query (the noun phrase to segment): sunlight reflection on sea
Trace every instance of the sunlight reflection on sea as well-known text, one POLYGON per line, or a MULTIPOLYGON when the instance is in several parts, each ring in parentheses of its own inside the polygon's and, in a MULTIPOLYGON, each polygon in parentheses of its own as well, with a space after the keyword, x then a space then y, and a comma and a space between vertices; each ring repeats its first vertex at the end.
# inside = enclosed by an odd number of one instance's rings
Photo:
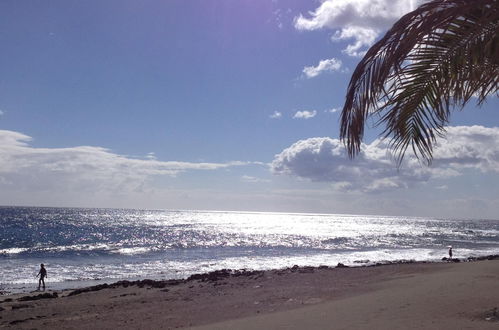
POLYGON ((3 270, 0 285, 1 290, 22 290, 32 283, 39 263, 46 263, 52 285, 70 287, 81 281, 107 281, 128 278, 181 278, 193 274, 224 268, 241 269, 264 269, 288 267, 294 265, 335 265, 340 262, 349 265, 364 265, 381 261, 408 260, 439 260, 446 255, 446 246, 453 245, 456 257, 478 256, 499 253, 499 220, 463 220, 377 216, 232 212, 97 209, 0 207, 0 264, 3 270))

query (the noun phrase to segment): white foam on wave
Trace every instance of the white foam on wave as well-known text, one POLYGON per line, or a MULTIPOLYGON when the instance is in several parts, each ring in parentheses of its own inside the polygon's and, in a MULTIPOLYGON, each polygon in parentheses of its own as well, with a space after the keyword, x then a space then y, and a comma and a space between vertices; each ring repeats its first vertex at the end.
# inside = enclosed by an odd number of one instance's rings
POLYGON ((28 248, 10 248, 6 249, 0 249, 0 255, 5 254, 3 255, 8 255, 17 254, 25 252, 29 250, 28 248))

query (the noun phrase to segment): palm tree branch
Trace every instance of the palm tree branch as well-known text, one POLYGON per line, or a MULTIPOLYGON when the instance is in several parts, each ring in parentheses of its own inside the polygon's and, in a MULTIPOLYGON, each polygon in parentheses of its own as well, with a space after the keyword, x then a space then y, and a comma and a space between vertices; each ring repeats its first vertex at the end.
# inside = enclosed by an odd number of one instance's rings
POLYGON ((359 150, 364 131, 364 124, 367 117, 374 114, 380 115, 380 123, 386 122, 385 137, 393 136, 392 146, 398 153, 399 160, 411 143, 414 151, 419 151, 422 157, 427 160, 431 159, 432 146, 436 135, 443 135, 443 126, 447 123, 451 107, 462 107, 473 96, 478 96, 478 104, 483 103, 488 94, 497 93, 499 74, 497 36, 499 13, 498 0, 476 0, 472 2, 464 0, 431 1, 401 18, 384 37, 371 48, 356 68, 349 85, 341 120, 340 136, 345 142, 350 156, 355 155, 359 150), (385 101, 384 106, 379 106, 379 101, 385 101))

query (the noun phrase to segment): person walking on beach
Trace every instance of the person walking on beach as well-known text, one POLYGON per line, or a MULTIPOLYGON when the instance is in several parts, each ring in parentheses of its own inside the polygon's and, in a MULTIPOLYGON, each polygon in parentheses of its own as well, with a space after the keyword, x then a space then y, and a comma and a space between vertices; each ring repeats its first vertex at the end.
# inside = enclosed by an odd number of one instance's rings
POLYGON ((47 276, 47 272, 44 266, 44 264, 39 265, 41 266, 39 273, 35 276, 37 277, 40 276, 38 288, 39 291, 40 289, 41 284, 43 284, 43 290, 45 290, 45 283, 44 278, 48 277, 47 276))
POLYGON ((449 252, 448 250, 449 258, 451 261, 452 259, 453 254, 452 247, 452 246, 449 246, 449 252))

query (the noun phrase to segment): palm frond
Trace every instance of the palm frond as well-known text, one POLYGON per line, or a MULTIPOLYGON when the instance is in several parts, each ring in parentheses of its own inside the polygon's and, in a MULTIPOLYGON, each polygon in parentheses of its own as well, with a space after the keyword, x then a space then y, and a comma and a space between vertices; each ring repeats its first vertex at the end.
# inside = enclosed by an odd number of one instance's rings
POLYGON ((344 141, 351 157, 359 152, 364 132, 365 121, 369 116, 378 115, 377 125, 386 125, 383 134, 386 138, 391 138, 391 146, 395 150, 398 160, 402 160, 407 148, 411 146, 415 154, 428 162, 432 159, 433 145, 437 136, 443 135, 452 110, 461 108, 473 97, 477 97, 477 104, 481 105, 489 95, 498 93, 499 79, 499 0, 434 0, 399 19, 383 38, 370 48, 355 70, 348 87, 346 99, 341 118, 340 136, 344 141))

